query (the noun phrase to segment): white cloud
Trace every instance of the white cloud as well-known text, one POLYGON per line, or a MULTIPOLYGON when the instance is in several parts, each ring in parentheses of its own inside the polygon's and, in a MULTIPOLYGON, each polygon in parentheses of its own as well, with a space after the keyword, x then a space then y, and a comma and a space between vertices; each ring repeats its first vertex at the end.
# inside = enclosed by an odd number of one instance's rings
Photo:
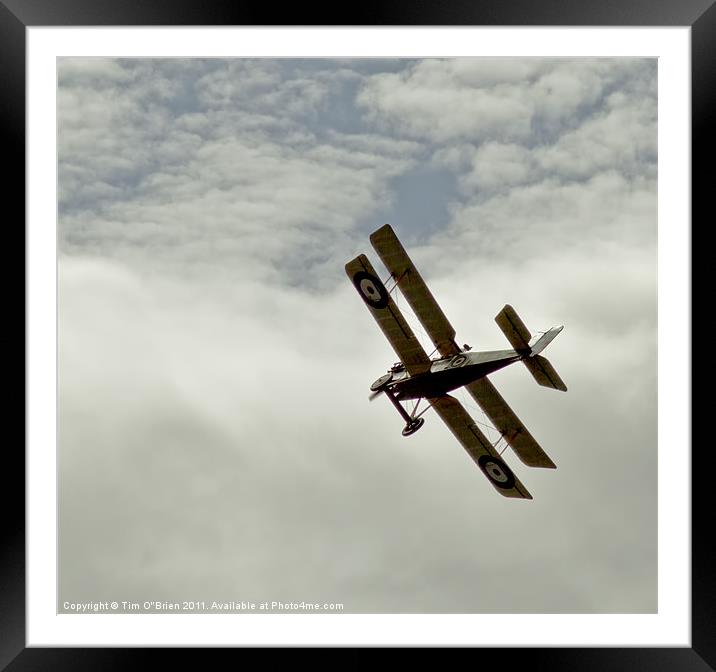
POLYGON ((656 115, 656 100, 652 98, 627 97, 623 94, 616 93, 607 98, 605 111, 600 115, 588 120, 580 127, 562 136, 557 143, 540 151, 536 156, 543 173, 551 172, 571 178, 581 179, 602 170, 619 170, 628 175, 644 171, 655 171, 657 150, 656 115))
POLYGON ((283 75, 279 62, 268 60, 245 60, 237 59, 219 67, 198 79, 196 83, 197 96, 201 105, 208 109, 240 107, 246 110, 259 111, 276 117, 309 115, 315 113, 328 93, 328 87, 320 80, 301 77, 286 79, 283 75))
POLYGON ((96 88, 102 88, 114 86, 118 83, 125 83, 131 81, 131 74, 116 59, 104 58, 61 58, 58 62, 58 68, 59 84, 61 89, 81 85, 96 88))
POLYGON ((492 143, 488 142, 479 147, 472 158, 472 171, 468 174, 461 178, 461 186, 466 195, 477 189, 482 191, 507 190, 533 180, 535 172, 533 164, 534 160, 530 151, 520 145, 492 143))
MULTIPOLYGON (((600 367, 581 367, 585 334, 573 323, 550 355, 571 386, 568 397, 534 387, 524 370, 494 380, 560 465, 556 473, 529 472, 510 456, 510 463, 540 497, 522 508, 506 508, 443 426, 432 416, 422 433, 406 440, 399 436, 400 420, 386 401, 367 404, 367 385, 391 358, 389 350, 347 281, 328 294, 292 293, 258 284, 219 297, 206 289, 187 296, 184 284, 143 277, 113 262, 65 258, 61 266, 60 385, 61 550, 62 565, 61 599, 110 599, 115 591, 130 599, 180 599, 179 592, 199 593, 209 599, 291 600, 312 599, 344 602, 348 611, 532 611, 627 611, 653 608, 653 597, 639 579, 655 557, 636 555, 634 525, 641 526, 652 511, 630 506, 616 526, 607 507, 592 507, 609 490, 628 487, 644 456, 638 449, 622 455, 622 441, 636 438, 649 405, 605 426, 591 424, 613 407, 594 404, 594 397, 613 388, 608 371, 624 377, 619 391, 610 391, 616 408, 646 386, 630 353, 636 343, 613 338, 591 353, 600 367), (619 474, 606 473, 598 466, 619 456, 619 474), (589 581, 580 582, 564 569, 574 562, 589 581), (575 521, 564 501, 590 515, 575 521), (527 551, 531 570, 527 582, 521 557, 527 551), (514 587, 508 600, 500 584, 514 587), (476 510, 495 512, 492 516, 474 516, 476 510), (617 548, 621 565, 611 566, 617 548), (489 537, 491 554, 483 553, 489 537), (624 577, 634 586, 624 590, 624 577)), ((469 328, 464 305, 450 316, 461 329, 469 328)), ((501 338, 484 312, 474 318, 501 338)))
POLYGON ((558 179, 564 182, 588 179, 603 171, 618 171, 624 178, 656 177, 656 99, 629 98, 621 94, 614 94, 606 100, 605 108, 587 119, 578 127, 563 134, 553 143, 531 147, 521 145, 485 142, 468 154, 461 155, 471 164, 468 170, 456 162, 456 152, 449 149, 438 154, 436 160, 441 163, 455 166, 458 170, 463 167, 459 185, 467 197, 495 191, 510 191, 513 187, 550 179, 558 179))
POLYGON ((443 80, 444 72, 433 72, 434 66, 418 65, 413 73, 407 75, 403 73, 375 75, 368 80, 358 99, 374 120, 384 119, 390 127, 412 138, 423 137, 441 142, 455 138, 468 139, 494 135, 512 137, 525 137, 530 131, 531 110, 529 104, 519 93, 516 87, 502 86, 486 89, 465 85, 459 81, 443 80))
POLYGON ((591 254, 615 246, 634 251, 643 246, 654 249, 656 230, 656 186, 654 180, 643 178, 629 180, 615 171, 599 173, 587 181, 562 183, 554 179, 514 187, 455 205, 453 209, 453 224, 434 239, 434 243, 444 254, 447 247, 455 251, 443 258, 443 265, 449 266, 470 258, 503 260, 516 263, 546 255, 591 254))
POLYGON ((141 64, 125 63, 134 87, 96 90, 70 83, 62 90, 60 108, 61 235, 63 248, 72 252, 87 250, 142 264, 152 263, 165 269, 193 263, 233 277, 250 275, 308 282, 303 259, 325 256, 326 246, 346 238, 354 223, 390 201, 389 181, 411 166, 420 147, 415 143, 387 139, 368 134, 351 134, 327 129, 323 141, 312 132, 284 119, 285 106, 275 104, 274 95, 304 101, 303 78, 276 86, 277 68, 268 64, 216 67, 197 81, 200 102, 212 92, 214 105, 186 112, 155 104, 154 83, 168 80, 167 72, 141 64), (223 80, 232 95, 234 85, 256 97, 251 104, 232 109, 229 99, 217 98, 223 80), (264 234, 268 228, 277 234, 267 239, 264 234))
POLYGON ((428 138, 439 143, 456 141, 467 142, 497 141, 505 143, 534 141, 540 133, 557 131, 564 125, 570 127, 614 86, 625 78, 629 79, 635 68, 645 68, 644 62, 613 59, 555 60, 543 59, 525 60, 455 59, 451 60, 423 60, 405 72, 374 75, 367 80, 358 100, 372 119, 384 122, 389 128, 413 138, 428 138))

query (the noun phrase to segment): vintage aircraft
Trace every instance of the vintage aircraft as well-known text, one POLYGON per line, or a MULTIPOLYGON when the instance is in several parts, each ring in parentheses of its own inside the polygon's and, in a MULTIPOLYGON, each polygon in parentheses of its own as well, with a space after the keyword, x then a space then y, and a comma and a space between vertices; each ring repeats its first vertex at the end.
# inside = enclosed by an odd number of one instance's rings
POLYGON ((366 256, 362 254, 346 264, 346 272, 401 361, 371 385, 372 398, 383 393, 389 398, 406 422, 402 434, 409 437, 424 424, 423 414, 432 406, 497 490, 506 497, 533 499, 530 494, 503 460, 493 444, 478 427, 459 401, 447 393, 462 386, 466 387, 495 427, 525 465, 532 467, 557 468, 488 379, 487 375, 520 360, 540 385, 563 391, 567 388, 548 360, 539 354, 564 327, 553 328, 534 338, 511 306, 507 304, 494 319, 513 347, 509 350, 470 352, 469 346, 459 347, 455 341, 455 332, 390 226, 386 224, 370 236, 371 243, 399 289, 431 338, 439 356, 431 360, 417 339, 366 256), (417 400, 410 415, 401 403, 406 400, 417 400), (417 412, 421 399, 426 399, 429 404, 422 412, 417 412))

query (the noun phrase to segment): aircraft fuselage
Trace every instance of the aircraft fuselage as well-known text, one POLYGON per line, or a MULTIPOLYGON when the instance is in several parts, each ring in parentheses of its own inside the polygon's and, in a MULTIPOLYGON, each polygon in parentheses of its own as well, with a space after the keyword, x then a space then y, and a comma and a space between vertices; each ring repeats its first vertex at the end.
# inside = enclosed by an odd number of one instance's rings
POLYGON ((410 375, 405 371, 394 373, 390 386, 397 400, 404 400, 437 397, 492 373, 516 361, 522 360, 523 355, 514 350, 500 350, 481 352, 465 352, 449 357, 437 360, 432 363, 430 370, 420 374, 410 375))

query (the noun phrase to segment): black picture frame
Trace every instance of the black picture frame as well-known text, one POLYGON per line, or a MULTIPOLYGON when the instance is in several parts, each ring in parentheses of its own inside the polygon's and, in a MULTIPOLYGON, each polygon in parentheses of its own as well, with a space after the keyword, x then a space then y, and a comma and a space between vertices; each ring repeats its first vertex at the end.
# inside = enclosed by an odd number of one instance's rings
MULTIPOLYGON (((716 107, 716 0, 591 0, 465 0, 437 3, 419 3, 402 0, 343 8, 338 5, 288 5, 281 7, 282 25, 437 25, 648 26, 682 26, 691 27, 692 89, 692 221, 706 220, 706 195, 713 182, 715 146, 709 131, 716 107)), ((225 25, 248 26, 275 25, 276 9, 264 3, 181 0, 0 0, 0 122, 6 171, 4 195, 12 207, 6 231, 15 233, 25 216, 25 28, 34 26, 225 25)), ((692 648, 544 648, 482 649, 471 651, 472 664, 528 665, 530 670, 716 670, 716 554, 711 543, 712 513, 708 458, 709 442, 697 442, 692 434, 692 648)), ((21 493, 3 488, 5 500, 0 554, 0 670, 123 669, 130 665, 166 663, 171 651, 165 649, 25 648, 25 517, 23 513, 25 460, 15 441, 5 441, 5 481, 15 480, 21 493)), ((714 368, 710 360, 692 369, 692 416, 705 417, 708 396, 697 392, 714 368)), ((692 306, 709 305, 707 290, 709 262, 692 260, 692 306)), ((704 254, 706 221, 691 228, 692 252, 704 254)), ((692 333, 692 352, 710 352, 705 339, 711 330, 702 328, 692 333)), ((182 662, 206 665, 207 651, 181 650, 182 662)), ((13 351, 9 335, 18 331, 5 330, 5 355, 13 351)), ((349 662, 358 663, 368 652, 358 652, 349 662)), ((13 251, 26 248, 23 234, 13 251)), ((9 266, 5 267, 6 287, 11 287, 9 266)), ((21 347, 24 353, 26 332, 23 325, 21 347)))

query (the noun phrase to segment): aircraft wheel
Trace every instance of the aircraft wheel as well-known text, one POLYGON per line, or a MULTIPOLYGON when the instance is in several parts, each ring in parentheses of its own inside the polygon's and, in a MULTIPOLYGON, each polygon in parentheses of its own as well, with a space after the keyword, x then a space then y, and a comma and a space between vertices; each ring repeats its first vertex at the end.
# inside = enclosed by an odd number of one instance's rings
POLYGON ((392 373, 389 373, 382 376, 372 383, 369 389, 374 392, 379 390, 386 386, 392 379, 392 373))
POLYGON ((406 437, 411 435, 417 431, 423 426, 424 422, 424 418, 419 418, 414 420, 409 424, 402 430, 402 436, 406 437))

